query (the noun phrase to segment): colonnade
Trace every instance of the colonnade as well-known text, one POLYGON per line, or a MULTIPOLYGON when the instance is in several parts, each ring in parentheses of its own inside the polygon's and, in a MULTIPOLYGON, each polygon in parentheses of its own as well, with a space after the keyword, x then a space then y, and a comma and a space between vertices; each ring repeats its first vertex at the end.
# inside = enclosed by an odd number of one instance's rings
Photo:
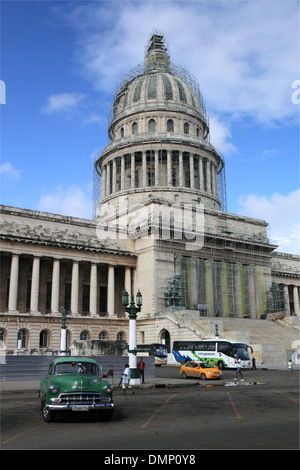
POLYGON ((181 150, 177 151, 169 149, 163 150, 154 149, 148 150, 141 150, 130 153, 126 153, 109 158, 107 157, 102 164, 101 174, 102 176, 102 199, 119 191, 128 190, 136 188, 156 187, 173 187, 188 188, 205 192, 212 196, 218 197, 217 167, 214 161, 201 155, 181 150))
POLYGON ((291 286, 292 288, 292 299, 294 310, 292 313, 290 310, 290 298, 289 285, 283 283, 284 301, 285 307, 285 311, 289 314, 293 313, 294 314, 298 316, 300 315, 299 298, 299 287, 295 285, 291 286))
MULTIPOLYGON (((41 260, 43 257, 33 255, 32 260, 32 266, 30 284, 30 292, 27 292, 27 310, 32 314, 37 314, 41 313, 41 307, 40 303, 42 298, 43 309, 48 313, 56 314, 60 312, 62 306, 66 308, 66 305, 61 305, 62 297, 66 303, 66 295, 63 291, 66 282, 70 282, 71 286, 71 291, 67 298, 69 314, 76 316, 81 314, 81 309, 78 303, 82 297, 81 289, 82 279, 80 279, 80 261, 76 260, 71 260, 72 264, 71 279, 61 279, 61 265, 65 260, 62 258, 53 258, 53 262, 47 257, 48 262, 52 263, 52 272, 51 281, 48 282, 51 286, 47 295, 45 286, 41 295, 41 285, 47 283, 45 276, 41 277, 41 260)), ((112 262, 100 262, 89 261, 90 268, 89 279, 85 281, 85 285, 90 287, 87 298, 89 303, 89 315, 97 317, 99 314, 113 317, 116 313, 115 299, 121 297, 123 288, 126 288, 129 293, 131 293, 134 280, 135 270, 131 267, 124 265, 123 266, 117 265, 112 262), (99 312, 99 287, 103 285, 106 289, 106 298, 104 303, 107 307, 105 312, 99 312), (118 278, 118 289, 116 286, 116 268, 121 268, 120 274, 124 276, 123 279, 118 278), (102 278, 99 279, 98 265, 102 265, 102 278)), ((21 254, 13 253, 11 259, 7 298, 7 309, 8 313, 19 313, 18 307, 19 301, 18 296, 21 289, 24 289, 24 285, 20 287, 20 260, 21 254)), ((27 262, 30 263, 30 257, 27 262)), ((84 261, 85 265, 88 261, 84 261)))

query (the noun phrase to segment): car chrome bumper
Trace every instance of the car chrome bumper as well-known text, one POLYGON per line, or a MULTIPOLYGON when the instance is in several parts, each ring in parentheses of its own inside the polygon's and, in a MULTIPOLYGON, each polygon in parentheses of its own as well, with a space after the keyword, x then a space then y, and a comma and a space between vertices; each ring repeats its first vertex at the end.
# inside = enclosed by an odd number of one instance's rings
POLYGON ((99 403, 95 404, 46 404, 45 406, 47 410, 54 411, 73 411, 71 410, 77 411, 78 408, 84 408, 84 411, 95 411, 100 410, 113 409, 114 407, 114 403, 99 403))

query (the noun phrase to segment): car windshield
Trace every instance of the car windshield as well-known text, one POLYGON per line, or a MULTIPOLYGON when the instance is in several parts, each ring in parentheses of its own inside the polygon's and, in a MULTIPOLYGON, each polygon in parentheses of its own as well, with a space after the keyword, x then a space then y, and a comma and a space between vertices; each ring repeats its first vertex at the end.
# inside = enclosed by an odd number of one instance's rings
POLYGON ((250 358, 247 345, 242 343, 234 343, 234 346, 236 350, 236 355, 242 360, 249 360, 250 358))
POLYGON ((57 363, 55 368, 54 375, 71 374, 84 374, 99 375, 99 370, 97 364, 88 362, 80 361, 81 362, 68 361, 64 362, 57 363))

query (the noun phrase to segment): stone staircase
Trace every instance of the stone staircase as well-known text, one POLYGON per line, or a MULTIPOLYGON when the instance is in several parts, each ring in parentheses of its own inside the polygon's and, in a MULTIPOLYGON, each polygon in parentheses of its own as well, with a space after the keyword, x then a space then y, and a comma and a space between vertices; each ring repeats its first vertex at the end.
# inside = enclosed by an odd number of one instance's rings
POLYGON ((281 320, 267 320, 234 318, 200 317, 191 311, 182 311, 172 316, 180 328, 181 332, 181 337, 185 336, 184 330, 190 339, 197 338, 210 338, 215 336, 217 327, 219 337, 221 338, 244 342, 253 348, 253 353, 256 358, 258 364, 277 365, 279 366, 286 365, 287 359, 291 357, 292 352, 300 348, 300 317, 287 317, 281 320))

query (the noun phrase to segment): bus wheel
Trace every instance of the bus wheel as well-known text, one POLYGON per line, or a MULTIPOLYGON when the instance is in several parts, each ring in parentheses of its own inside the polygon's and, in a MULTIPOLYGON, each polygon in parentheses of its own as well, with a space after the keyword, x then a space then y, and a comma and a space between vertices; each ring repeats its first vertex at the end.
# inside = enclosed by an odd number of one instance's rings
POLYGON ((219 370, 223 370, 224 369, 224 365, 223 361, 219 361, 217 364, 217 365, 219 369, 219 370))

